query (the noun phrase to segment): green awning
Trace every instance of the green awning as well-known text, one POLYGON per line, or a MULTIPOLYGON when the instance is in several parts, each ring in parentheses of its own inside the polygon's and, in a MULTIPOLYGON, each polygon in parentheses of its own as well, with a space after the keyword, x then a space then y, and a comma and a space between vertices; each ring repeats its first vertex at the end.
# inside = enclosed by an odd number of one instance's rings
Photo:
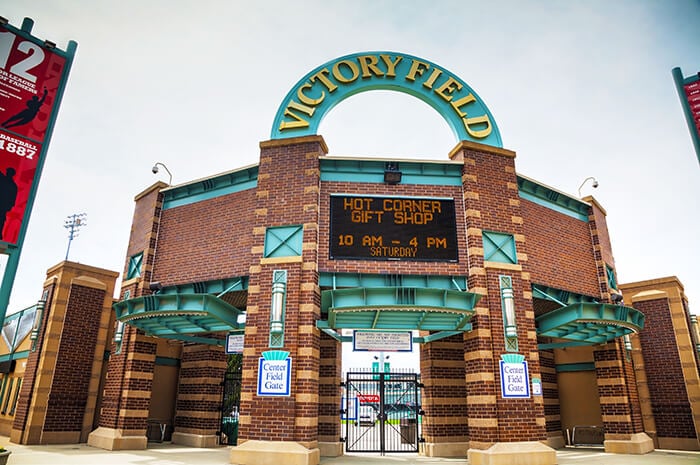
POLYGON ((173 339, 223 345, 224 341, 209 337, 202 337, 196 336, 216 332, 242 330, 245 325, 239 322, 239 316, 243 311, 229 304, 223 300, 211 294, 174 294, 156 294, 134 298, 118 302, 113 305, 118 320, 126 324, 139 328, 149 335, 173 339))
MULTIPOLYGON (((626 334, 637 333, 643 329, 645 317, 643 313, 633 308, 618 305, 595 303, 578 303, 565 306, 536 317, 537 335, 572 341, 575 345, 607 343, 626 334)), ((540 344, 540 348, 549 348, 547 344, 540 344)), ((552 347, 566 344, 552 344, 552 347)))
POLYGON ((445 331, 467 331, 471 329, 469 322, 474 312, 474 307, 481 295, 449 289, 402 287, 383 287, 377 288, 357 287, 322 291, 321 299, 321 311, 328 319, 322 326, 333 329, 351 328, 356 329, 408 330, 445 331))

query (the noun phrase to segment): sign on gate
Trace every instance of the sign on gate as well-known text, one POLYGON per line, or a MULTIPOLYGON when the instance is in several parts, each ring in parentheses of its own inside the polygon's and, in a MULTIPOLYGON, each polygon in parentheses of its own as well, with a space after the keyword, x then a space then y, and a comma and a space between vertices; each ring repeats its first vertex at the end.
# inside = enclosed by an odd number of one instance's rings
POLYGON ((412 352, 412 333, 405 331, 394 332, 384 331, 354 331, 353 336, 353 351, 396 352, 412 352))
POLYGON ((292 361, 291 357, 288 357, 289 352, 281 351, 270 351, 261 353, 264 356, 259 359, 259 365, 257 385, 257 396, 290 396, 291 367, 292 361))
POLYGON ((244 346, 244 335, 240 334, 228 333, 226 341, 226 354, 242 354, 244 346))

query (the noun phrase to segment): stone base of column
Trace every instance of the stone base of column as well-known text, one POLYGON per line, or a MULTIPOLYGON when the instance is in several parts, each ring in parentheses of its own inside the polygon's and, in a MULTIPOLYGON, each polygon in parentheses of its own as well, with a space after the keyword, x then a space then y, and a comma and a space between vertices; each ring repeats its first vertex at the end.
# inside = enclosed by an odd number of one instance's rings
POLYGON ((546 441, 546 445, 554 449, 561 449, 566 445, 566 441, 562 433, 558 432, 559 433, 550 433, 546 441))
POLYGON ((230 459, 230 463, 240 465, 277 465, 281 464, 290 465, 320 465, 320 452, 319 448, 309 449, 296 442, 286 441, 270 441, 248 440, 242 444, 231 448, 230 459))
POLYGON ((318 441, 318 448, 322 457, 336 457, 344 455, 344 443, 340 442, 330 442, 318 441))
POLYGON ((216 435, 207 435, 188 433, 173 431, 171 442, 175 444, 198 448, 207 448, 219 446, 219 437, 216 435))
POLYGON ((463 457, 466 455, 469 448, 469 441, 463 442, 432 443, 426 442, 423 448, 423 455, 430 457, 463 457))
POLYGON ((530 442, 519 442, 497 443, 485 450, 473 449, 469 449, 467 454, 470 465, 555 465, 557 461, 555 450, 539 442, 534 441, 530 442))
POLYGON ((87 444, 90 446, 107 450, 145 450, 147 447, 147 437, 145 435, 132 435, 124 434, 124 430, 102 427, 100 427, 89 434, 87 444))
POLYGON ((645 433, 635 433, 637 434, 632 434, 626 439, 606 439, 604 442, 605 452, 611 453, 632 454, 637 454, 639 455, 648 453, 654 450, 654 444, 652 438, 645 433))

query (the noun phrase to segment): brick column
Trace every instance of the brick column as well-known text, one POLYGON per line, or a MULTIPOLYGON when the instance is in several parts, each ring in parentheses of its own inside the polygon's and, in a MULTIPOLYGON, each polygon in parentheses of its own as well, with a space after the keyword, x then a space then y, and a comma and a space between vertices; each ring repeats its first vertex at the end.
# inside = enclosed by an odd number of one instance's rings
POLYGON ((454 457, 463 457, 469 446, 469 431, 467 423, 467 400, 465 380, 464 345, 462 334, 420 345, 420 372, 424 386, 421 403, 425 413, 422 426, 423 436, 426 440, 424 452, 425 456, 454 457))
POLYGON ((319 406, 320 332, 315 325, 320 316, 320 289, 318 283, 318 251, 320 178, 319 157, 328 151, 320 135, 296 138, 262 142, 256 194, 257 198, 249 280, 243 364, 239 445, 232 448, 231 462, 239 464, 258 464, 263 458, 283 463, 290 461, 314 465, 320 462, 318 417, 319 406), (258 361, 262 353, 271 350, 287 351, 292 360, 290 396, 257 396, 258 361), (270 315, 273 275, 277 269, 287 273, 283 347, 270 347, 270 315), (265 256, 265 239, 269 227, 302 225, 301 256, 287 250, 280 256, 265 256))
POLYGON ((227 357, 222 346, 217 346, 201 344, 185 344, 182 355, 176 403, 176 410, 172 443, 196 447, 212 447, 218 445, 218 437, 217 432, 221 429, 222 383, 227 366, 227 357))
POLYGON ((157 344, 154 338, 143 335, 133 327, 127 325, 124 329, 123 343, 120 354, 112 353, 109 361, 107 377, 103 394, 99 427, 89 434, 87 443, 92 446, 108 450, 146 449, 147 444, 147 422, 151 397, 157 344))
POLYGON ((516 312, 518 351, 527 360, 530 379, 540 377, 539 358, 530 277, 527 264, 527 247, 514 161, 515 153, 509 150, 463 141, 450 153, 450 159, 464 161, 462 181, 464 190, 465 218, 467 230, 469 290, 483 296, 477 306, 473 322, 473 330, 465 335, 465 364, 470 448, 467 455, 471 463, 488 463, 497 453, 501 460, 521 460, 526 457, 527 463, 554 464, 557 458, 554 450, 540 443, 547 439, 543 397, 534 395, 529 398, 505 399, 501 396, 499 362, 502 355, 507 354, 503 323, 503 312, 500 286, 502 275, 511 281, 516 312), (484 230, 512 235, 517 249, 517 263, 504 263, 484 260, 483 234, 484 230))
MULTIPOLYGON (((87 444, 109 450, 136 449, 145 449, 147 444, 146 435, 156 353, 156 339, 146 336, 142 332, 131 326, 125 324, 120 354, 115 353, 116 347, 112 343, 112 353, 110 357, 102 402, 102 409, 98 428, 89 435, 87 444)), ((139 272, 130 279, 122 281, 120 294, 123 299, 132 298, 150 294, 149 284, 151 279, 160 221, 162 202, 161 189, 168 186, 162 182, 157 182, 136 196, 132 226, 124 269, 125 279, 129 268, 129 258, 142 252, 142 264, 139 272)))
POLYGON ((320 355, 318 429, 319 448, 322 456, 339 456, 344 454, 344 445, 339 441, 342 435, 339 411, 341 403, 341 395, 340 384, 342 380, 342 344, 325 333, 321 333, 320 355))
POLYGON ((23 444, 67 444, 84 442, 93 425, 104 360, 105 346, 110 326, 112 297, 118 273, 70 262, 63 262, 47 271, 48 279, 44 285, 46 302, 40 334, 33 351, 28 359, 23 383, 11 432, 11 441, 23 444))
POLYGON ((659 279, 627 284, 620 286, 627 303, 645 314, 645 327, 637 337, 632 338, 635 367, 646 432, 655 438, 660 449, 700 450, 698 435, 700 431, 700 379, 697 354, 692 336, 689 309, 682 285, 675 276, 659 279))
POLYGON ((548 444, 555 449, 565 446, 565 440, 563 436, 559 398, 559 393, 555 359, 553 350, 540 351, 540 370, 541 370, 546 430, 548 438, 548 444))
POLYGON ((594 357, 601 411, 605 436, 605 451, 616 453, 632 453, 643 454, 653 450, 653 440, 643 432, 642 418, 631 359, 626 356, 624 347, 621 339, 616 341, 594 348, 594 357))

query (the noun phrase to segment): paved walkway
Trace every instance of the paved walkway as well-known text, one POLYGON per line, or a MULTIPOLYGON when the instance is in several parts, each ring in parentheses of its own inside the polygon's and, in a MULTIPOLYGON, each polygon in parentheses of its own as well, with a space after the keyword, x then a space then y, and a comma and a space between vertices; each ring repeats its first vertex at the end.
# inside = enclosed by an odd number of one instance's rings
MULTIPOLYGON (((13 452, 7 465, 192 465, 229 465, 229 447, 205 449, 184 447, 168 444, 149 444, 149 449, 141 451, 106 451, 85 445, 23 446, 8 443, 6 438, 0 438, 0 443, 13 452)), ((642 456, 636 455, 608 454, 595 449, 564 449, 557 452, 558 465, 588 465, 592 463, 596 465, 700 465, 700 452, 656 451, 642 456)), ((467 459, 443 458, 429 458, 410 454, 383 456, 354 454, 335 458, 322 458, 321 465, 468 465, 467 459)))

